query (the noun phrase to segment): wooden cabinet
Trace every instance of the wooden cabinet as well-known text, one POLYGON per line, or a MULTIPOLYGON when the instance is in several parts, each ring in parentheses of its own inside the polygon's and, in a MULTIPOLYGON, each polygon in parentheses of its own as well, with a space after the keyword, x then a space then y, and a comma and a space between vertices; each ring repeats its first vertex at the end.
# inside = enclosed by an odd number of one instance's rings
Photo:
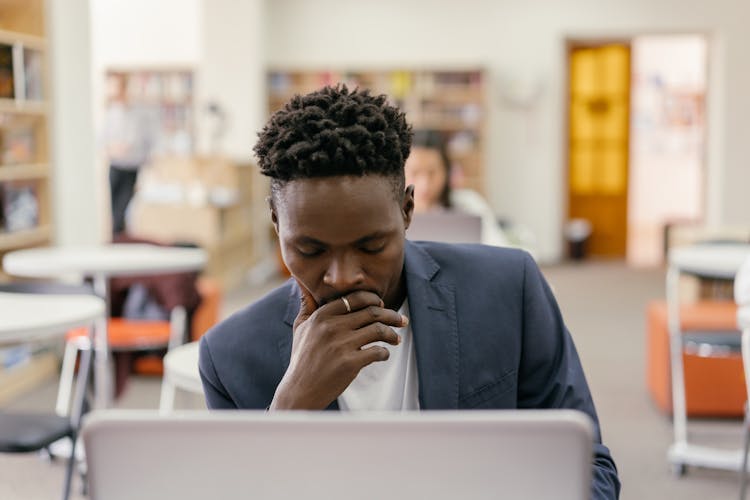
POLYGON ((317 70, 285 69, 272 69, 268 74, 268 108, 271 113, 281 108, 293 95, 308 93, 324 86, 345 83, 351 88, 369 88, 374 92, 388 95, 392 103, 398 106, 406 113, 407 119, 415 128, 428 128, 442 132, 447 143, 454 170, 453 182, 458 187, 467 187, 485 193, 485 178, 484 151, 486 112, 485 101, 485 74, 481 68, 455 68, 362 70, 321 68, 317 70))
POLYGON ((50 189, 49 112, 50 108, 48 76, 49 72, 48 42, 46 38, 44 0, 0 0, 0 256, 10 250, 48 243, 51 237, 52 220, 50 201, 50 189))

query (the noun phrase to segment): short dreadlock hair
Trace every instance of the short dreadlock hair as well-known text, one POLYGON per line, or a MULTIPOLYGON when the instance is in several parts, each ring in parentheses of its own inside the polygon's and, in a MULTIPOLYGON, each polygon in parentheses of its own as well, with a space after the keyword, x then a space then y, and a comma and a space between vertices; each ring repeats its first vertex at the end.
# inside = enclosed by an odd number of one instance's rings
POLYGON ((296 95, 280 110, 275 113, 260 133, 254 149, 262 173, 271 178, 271 189, 274 194, 290 180, 347 175, 360 176, 376 174, 393 179, 394 191, 399 200, 404 188, 404 164, 410 150, 412 132, 403 112, 388 103, 386 95, 372 95, 369 90, 349 90, 346 85, 329 86, 305 95, 296 95))

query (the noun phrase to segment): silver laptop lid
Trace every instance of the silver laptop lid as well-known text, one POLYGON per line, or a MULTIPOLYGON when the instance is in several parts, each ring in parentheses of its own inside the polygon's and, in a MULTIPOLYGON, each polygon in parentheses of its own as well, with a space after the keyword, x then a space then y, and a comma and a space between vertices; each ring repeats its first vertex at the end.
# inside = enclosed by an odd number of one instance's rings
POLYGON ((406 232, 406 237, 411 240, 424 240, 451 243, 480 243, 482 234, 480 216, 457 212, 447 212, 414 213, 410 226, 406 232))
POLYGON ((184 412, 161 416, 156 412, 111 410, 92 414, 84 424, 83 436, 88 464, 91 500, 148 499, 176 498, 181 500, 253 498, 262 499, 406 499, 427 498, 434 500, 465 498, 582 499, 590 496, 592 448, 592 424, 585 414, 572 411, 460 411, 393 413, 284 412, 280 413, 232 411, 212 412, 184 412))

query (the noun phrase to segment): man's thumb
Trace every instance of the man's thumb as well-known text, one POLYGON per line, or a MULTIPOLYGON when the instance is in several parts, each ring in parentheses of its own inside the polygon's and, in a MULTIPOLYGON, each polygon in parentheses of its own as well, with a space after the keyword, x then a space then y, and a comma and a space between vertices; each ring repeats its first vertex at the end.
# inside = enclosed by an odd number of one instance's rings
POLYGON ((297 281, 298 288, 300 289, 300 300, 301 298, 300 308, 295 322, 295 326, 309 318, 315 311, 318 307, 316 301, 304 285, 297 281))

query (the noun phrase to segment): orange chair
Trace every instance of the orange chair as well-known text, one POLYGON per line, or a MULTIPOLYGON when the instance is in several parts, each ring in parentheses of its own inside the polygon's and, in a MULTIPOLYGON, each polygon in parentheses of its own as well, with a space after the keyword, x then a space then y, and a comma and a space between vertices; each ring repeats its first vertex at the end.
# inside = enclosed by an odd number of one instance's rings
MULTIPOLYGON (((741 353, 728 352, 720 355, 705 356, 700 351, 696 352, 686 349, 683 353, 684 376, 686 393, 687 416, 720 417, 738 417, 743 415, 746 393, 741 353)), ((672 413, 672 398, 669 336, 667 322, 667 307, 665 301, 653 301, 647 305, 647 384, 650 395, 659 408, 666 413, 672 413)), ((737 329, 736 317, 737 305, 732 301, 702 301, 681 306, 682 331, 728 332, 737 329)))
MULTIPOLYGON (((144 352, 161 350, 166 351, 183 343, 187 326, 187 317, 185 309, 180 305, 170 311, 170 321, 137 320, 121 318, 110 318, 108 325, 108 340, 111 351, 116 360, 115 387, 115 397, 119 396, 123 390, 131 370, 141 374, 162 376, 163 372, 162 354, 139 356, 144 352)), ((218 321, 222 296, 220 286, 213 279, 201 277, 197 280, 196 285, 201 301, 192 316, 190 323, 190 340, 196 340, 218 321)), ((69 400, 69 393, 73 380, 77 355, 86 345, 84 340, 86 333, 84 329, 77 329, 68 332, 58 394, 58 409, 69 400)))
MULTIPOLYGON (((185 309, 179 305, 170 312, 170 321, 145 321, 120 318, 110 318, 108 322, 108 344, 115 360, 115 397, 119 396, 124 389, 128 377, 130 373, 133 353, 143 351, 161 349, 166 350, 182 343, 187 319, 185 309)), ((72 386, 78 352, 89 348, 87 330, 78 328, 68 332, 66 336, 66 344, 61 371, 60 382, 58 389, 57 409, 65 414, 67 410, 64 406, 69 399, 69 392, 72 386)))
MULTIPOLYGON (((210 278, 202 277, 197 280, 196 285, 201 298, 200 304, 190 319, 190 341, 196 341, 219 321, 222 297, 221 289, 217 281, 210 278)), ((162 376, 164 371, 163 364, 163 356, 155 354, 139 355, 133 362, 133 372, 143 375, 162 376)))

